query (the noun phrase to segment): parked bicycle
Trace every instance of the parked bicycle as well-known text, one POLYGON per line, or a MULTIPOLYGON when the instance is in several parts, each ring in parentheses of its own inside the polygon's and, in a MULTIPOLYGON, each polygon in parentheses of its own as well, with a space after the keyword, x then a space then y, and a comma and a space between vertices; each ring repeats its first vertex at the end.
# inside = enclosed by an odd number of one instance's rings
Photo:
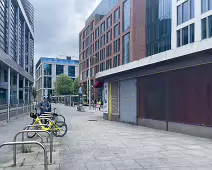
MULTIPOLYGON (((37 130, 41 129, 42 130, 48 131, 50 132, 53 127, 53 132, 54 136, 59 137, 63 137, 67 132, 67 124, 65 122, 65 117, 56 113, 52 112, 45 112, 42 114, 38 114, 36 109, 35 112, 30 113, 30 117, 33 118, 33 122, 30 124, 33 125, 39 124, 44 126, 39 127, 35 126, 29 127, 27 127, 27 130, 37 130), (62 118, 62 121, 58 119, 61 118, 62 118), (48 125, 46 126, 42 125, 44 124, 48 125)), ((29 132, 31 133, 27 133, 27 137, 30 138, 32 138, 36 136, 36 133, 35 133, 29 132)))

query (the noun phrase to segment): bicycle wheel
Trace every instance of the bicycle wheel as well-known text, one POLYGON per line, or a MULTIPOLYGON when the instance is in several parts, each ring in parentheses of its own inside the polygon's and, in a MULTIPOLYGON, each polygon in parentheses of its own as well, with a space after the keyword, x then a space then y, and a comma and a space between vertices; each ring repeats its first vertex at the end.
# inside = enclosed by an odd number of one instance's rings
MULTIPOLYGON (((30 138, 34 138, 36 135, 36 133, 34 132, 27 132, 27 137, 30 138)), ((38 127, 27 127, 26 130, 38 130, 38 127)), ((32 124, 34 123, 30 124, 30 125, 34 125, 32 124)))
POLYGON ((56 117, 56 121, 59 122, 64 122, 65 124, 65 117, 62 115, 58 114, 56 117))
POLYGON ((55 123, 57 127, 55 128, 54 132, 54 136, 59 137, 63 137, 67 132, 67 124, 64 122, 60 121, 56 121, 56 123, 55 123), (58 127, 59 129, 60 130, 57 129, 58 127))

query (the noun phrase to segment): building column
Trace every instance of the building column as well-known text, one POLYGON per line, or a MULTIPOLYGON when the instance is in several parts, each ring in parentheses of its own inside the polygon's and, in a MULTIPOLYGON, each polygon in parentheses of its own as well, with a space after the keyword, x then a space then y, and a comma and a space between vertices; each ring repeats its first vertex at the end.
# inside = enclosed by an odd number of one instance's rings
POLYGON ((24 76, 23 79, 23 100, 25 105, 25 81, 26 81, 24 76))
POLYGON ((19 65, 20 64, 19 59, 20 55, 19 57, 20 50, 19 52, 20 45, 20 41, 19 43, 20 36, 19 31, 20 33, 19 24, 19 19, 20 21, 19 17, 20 13, 19 11, 19 7, 17 7, 17 12, 16 13, 17 19, 16 17, 16 22, 18 26, 17 27, 17 32, 16 33, 17 39, 16 43, 17 42, 16 50, 17 54, 17 64, 19 65))
POLYGON ((24 20, 23 25, 23 67, 25 71, 26 66, 25 61, 26 63, 25 59, 26 61, 25 52, 25 43, 26 45, 25 40, 25 36, 26 28, 26 24, 24 20))
POLYGON ((8 53, 9 57, 10 55, 10 50, 11 44, 10 39, 11 33, 10 29, 11 31, 11 0, 5 1, 7 2, 6 6, 7 4, 8 14, 8 21, 7 26, 8 30, 7 45, 7 49, 6 49, 8 53))
POLYGON ((29 95, 30 91, 29 85, 30 87, 29 79, 28 82, 27 87, 28 85, 27 91, 27 95, 28 102, 29 104, 29 99, 30 93, 29 95))
POLYGON ((19 82, 20 76, 18 72, 17 75, 17 84, 16 82, 17 86, 16 88, 17 94, 16 93, 17 96, 17 104, 19 104, 19 82))
POLYGON ((10 75, 11 71, 9 66, 8 68, 8 81, 7 94, 7 102, 8 108, 7 112, 8 110, 7 115, 7 120, 9 123, 10 119, 10 108, 9 110, 10 104, 10 87, 11 89, 10 84, 10 75))
POLYGON ((30 66, 31 62, 30 64, 31 55, 30 48, 31 50, 30 46, 31 48, 30 35, 30 31, 28 31, 28 71, 30 74, 30 68, 31 64, 30 66))

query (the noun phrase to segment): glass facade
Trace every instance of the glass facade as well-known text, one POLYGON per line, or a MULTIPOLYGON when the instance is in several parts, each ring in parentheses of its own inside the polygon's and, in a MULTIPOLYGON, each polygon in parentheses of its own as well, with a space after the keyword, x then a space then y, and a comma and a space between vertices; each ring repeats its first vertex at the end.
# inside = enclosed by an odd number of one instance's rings
POLYGON ((127 34, 123 37, 123 64, 126 64, 130 62, 130 34, 129 33, 127 34))
POLYGON ((50 64, 44 64, 44 75, 52 75, 52 65, 50 64))
POLYGON ((118 23, 114 28, 114 38, 118 36, 120 33, 120 27, 118 23))
POLYGON ((127 0, 124 2, 123 13, 123 32, 127 30, 130 26, 131 21, 130 16, 131 18, 130 12, 131 14, 131 0, 127 0))
POLYGON ((75 66, 68 66, 68 76, 73 77, 75 77, 75 66))
POLYGON ((114 41, 114 53, 116 53, 120 51, 120 39, 118 39, 114 41))
POLYGON ((6 13, 5 11, 5 7, 6 3, 5 5, 5 0, 1 0, 0 3, 0 47, 4 52, 5 50, 5 21, 4 21, 6 13))
POLYGON ((201 23, 202 21, 201 25, 202 23, 202 39, 203 39, 207 38, 207 34, 206 25, 206 18, 205 18, 203 19, 202 19, 201 23))
POLYGON ((201 31, 202 39, 211 38, 212 36, 212 15, 211 15, 207 17, 202 19, 201 22, 201 31))
POLYGON ((172 15, 171 7, 172 1, 168 0, 146 0, 146 46, 146 50, 147 56, 153 55, 167 50, 171 49, 171 13, 172 15))
POLYGON ((195 24, 193 24, 195 23, 191 24, 179 30, 177 30, 177 47, 179 47, 187 44, 192 43, 195 41, 195 24))
POLYGON ((120 55, 118 55, 114 57, 113 60, 113 66, 116 67, 120 65, 120 55))
POLYGON ((201 0, 201 12, 204 13, 210 10, 212 10, 212 0, 201 0))
POLYGON ((114 23, 115 23, 119 20, 120 16, 120 9, 118 8, 114 13, 114 23))
POLYGON ((45 75, 44 80, 44 88, 52 88, 52 78, 50 77, 46 77, 45 75))
POLYGON ((56 75, 59 75, 64 73, 64 66, 62 65, 56 65, 56 75))

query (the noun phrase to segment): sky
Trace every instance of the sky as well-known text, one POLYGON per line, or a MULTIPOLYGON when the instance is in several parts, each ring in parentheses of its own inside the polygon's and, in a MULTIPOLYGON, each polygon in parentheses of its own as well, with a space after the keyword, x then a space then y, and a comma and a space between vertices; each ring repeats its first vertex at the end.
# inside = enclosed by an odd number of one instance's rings
POLYGON ((35 64, 40 57, 45 57, 68 56, 76 56, 72 59, 78 59, 79 55, 78 50, 79 52, 79 33, 82 29, 84 27, 85 21, 97 6, 101 0, 30 0, 34 7, 34 11, 35 15, 34 17, 35 33, 35 64))

